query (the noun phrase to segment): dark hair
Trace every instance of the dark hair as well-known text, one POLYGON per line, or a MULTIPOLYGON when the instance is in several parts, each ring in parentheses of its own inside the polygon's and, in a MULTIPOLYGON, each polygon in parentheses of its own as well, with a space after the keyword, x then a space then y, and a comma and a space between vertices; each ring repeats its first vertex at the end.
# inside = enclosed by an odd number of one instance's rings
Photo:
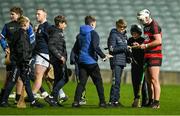
POLYGON ((122 27, 126 28, 127 26, 127 22, 123 19, 118 19, 120 20, 116 21, 116 28, 121 28, 122 27))
POLYGON ((23 15, 23 11, 21 7, 20 7, 15 6, 11 8, 10 11, 11 12, 16 12, 14 13, 21 15, 19 16, 23 15))
POLYGON ((134 32, 135 32, 141 35, 142 34, 142 30, 140 26, 141 25, 135 25, 137 24, 133 25, 132 25, 130 30, 131 34, 134 32))
POLYGON ((55 17, 54 20, 55 25, 58 26, 60 22, 61 23, 66 23, 67 25, 67 21, 65 17, 66 16, 59 15, 55 17))
POLYGON ((96 21, 95 17, 93 16, 89 16, 91 15, 85 17, 85 23, 86 25, 90 25, 91 23, 96 21))

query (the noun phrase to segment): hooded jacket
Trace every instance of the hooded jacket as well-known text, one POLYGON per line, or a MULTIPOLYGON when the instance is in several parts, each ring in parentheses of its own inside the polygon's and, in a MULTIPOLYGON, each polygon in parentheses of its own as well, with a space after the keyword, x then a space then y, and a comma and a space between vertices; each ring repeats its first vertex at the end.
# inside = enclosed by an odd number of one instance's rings
POLYGON ((99 45, 100 39, 99 41, 99 36, 95 30, 93 30, 93 28, 91 26, 87 25, 83 25, 81 26, 80 27, 80 33, 77 35, 75 45, 74 43, 73 51, 78 57, 78 63, 89 64, 93 64, 97 63, 98 58, 98 54, 101 58, 105 58, 105 55, 100 48, 99 45))

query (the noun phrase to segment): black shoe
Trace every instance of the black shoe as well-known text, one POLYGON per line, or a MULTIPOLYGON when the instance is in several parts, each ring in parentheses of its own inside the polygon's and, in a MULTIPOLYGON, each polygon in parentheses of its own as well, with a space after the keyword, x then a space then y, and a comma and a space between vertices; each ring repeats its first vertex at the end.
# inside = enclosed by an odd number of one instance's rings
POLYGON ((107 106, 105 102, 103 102, 99 104, 99 107, 106 108, 107 106))
POLYGON ((59 99, 59 103, 62 103, 67 101, 68 100, 68 96, 64 96, 66 97, 63 97, 59 99))
POLYGON ((79 102, 73 102, 72 105, 72 107, 80 107, 80 106, 79 102))
POLYGON ((155 109, 159 109, 160 107, 160 103, 158 102, 154 102, 151 104, 151 108, 155 109))
POLYGON ((113 102, 110 102, 106 105, 109 107, 113 107, 114 106, 113 102))
POLYGON ((117 101, 112 103, 114 104, 111 106, 116 107, 123 107, 125 106, 121 104, 121 103, 117 101))
POLYGON ((132 107, 136 108, 140 108, 141 107, 140 103, 140 99, 139 98, 135 98, 132 104, 132 107))
POLYGON ((10 105, 6 102, 4 101, 0 103, 0 107, 9 107, 10 105))
POLYGON ((37 101, 33 101, 30 105, 31 107, 42 108, 43 106, 43 104, 42 104, 37 101))
POLYGON ((152 101, 150 100, 147 104, 141 105, 144 107, 151 107, 154 101, 152 101))
POLYGON ((58 106, 57 102, 55 101, 53 97, 48 96, 43 99, 51 106, 58 106))
POLYGON ((142 107, 147 107, 148 105, 148 100, 142 100, 141 108, 142 107))

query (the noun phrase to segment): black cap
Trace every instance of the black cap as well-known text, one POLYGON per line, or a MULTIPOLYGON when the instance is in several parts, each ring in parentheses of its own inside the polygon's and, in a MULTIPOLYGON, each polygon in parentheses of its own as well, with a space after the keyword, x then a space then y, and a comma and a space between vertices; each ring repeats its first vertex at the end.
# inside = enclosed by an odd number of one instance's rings
POLYGON ((132 35, 132 32, 136 32, 140 34, 141 35, 142 34, 142 30, 140 25, 135 25, 137 24, 133 25, 132 24, 130 31, 132 35))

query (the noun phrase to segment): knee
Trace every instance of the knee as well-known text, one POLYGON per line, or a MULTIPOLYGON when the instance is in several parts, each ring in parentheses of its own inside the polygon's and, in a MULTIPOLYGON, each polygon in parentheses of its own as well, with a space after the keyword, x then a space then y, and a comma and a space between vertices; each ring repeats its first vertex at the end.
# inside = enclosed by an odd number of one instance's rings
POLYGON ((156 84, 160 83, 159 82, 159 79, 157 78, 152 78, 151 81, 151 83, 156 84))

